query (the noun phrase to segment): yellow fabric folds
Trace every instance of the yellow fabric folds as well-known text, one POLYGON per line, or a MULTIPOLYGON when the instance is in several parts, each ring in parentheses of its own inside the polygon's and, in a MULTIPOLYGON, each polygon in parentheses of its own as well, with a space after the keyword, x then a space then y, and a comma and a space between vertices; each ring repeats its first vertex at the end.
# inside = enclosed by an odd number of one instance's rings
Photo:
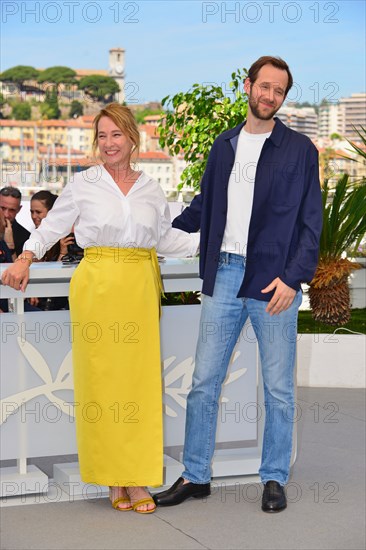
POLYGON ((77 439, 81 477, 84 482, 105 485, 132 486, 158 486, 162 484, 163 461, 162 402, 159 320, 161 283, 160 273, 155 250, 94 247, 85 250, 84 258, 76 269, 70 284, 70 307, 74 338, 73 347, 73 360, 77 439))

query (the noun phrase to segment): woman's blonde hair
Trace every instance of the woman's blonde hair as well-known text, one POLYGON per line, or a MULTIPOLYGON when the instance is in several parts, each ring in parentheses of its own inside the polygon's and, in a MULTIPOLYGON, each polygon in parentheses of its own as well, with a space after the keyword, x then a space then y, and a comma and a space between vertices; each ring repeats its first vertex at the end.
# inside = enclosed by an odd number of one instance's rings
POLYGON ((137 156, 140 144, 140 136, 136 121, 131 111, 128 107, 121 105, 116 102, 109 104, 98 113, 98 115, 94 118, 93 125, 94 132, 92 149, 95 156, 98 148, 98 125, 101 118, 105 116, 111 119, 116 125, 131 141, 133 145, 131 152, 131 157, 133 152, 134 156, 137 156))

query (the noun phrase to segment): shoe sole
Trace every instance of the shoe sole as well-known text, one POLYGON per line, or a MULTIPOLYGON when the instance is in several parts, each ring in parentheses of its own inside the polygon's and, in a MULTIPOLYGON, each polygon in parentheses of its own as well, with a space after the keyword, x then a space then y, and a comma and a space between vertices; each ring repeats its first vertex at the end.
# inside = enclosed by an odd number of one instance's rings
POLYGON ((263 507, 261 508, 263 512, 270 513, 278 513, 286 509, 287 507, 287 505, 286 505, 282 507, 277 509, 264 509, 263 507))
POLYGON ((160 503, 154 500, 154 501, 158 507, 168 507, 175 506, 181 504, 187 500, 189 500, 191 498, 199 499, 206 498, 212 494, 210 493, 199 493, 201 494, 191 495, 190 495, 183 499, 178 502, 170 503, 160 503))

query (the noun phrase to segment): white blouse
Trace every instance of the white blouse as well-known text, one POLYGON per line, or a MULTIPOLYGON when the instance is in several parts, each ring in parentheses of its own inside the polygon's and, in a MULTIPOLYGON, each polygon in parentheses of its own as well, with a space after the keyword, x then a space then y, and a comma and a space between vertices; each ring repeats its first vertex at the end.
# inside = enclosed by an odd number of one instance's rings
POLYGON ((198 252, 199 233, 189 234, 171 227, 169 206, 160 185, 146 174, 142 172, 127 194, 123 194, 109 173, 101 164, 73 175, 50 211, 39 227, 33 231, 22 249, 32 251, 38 259, 42 258, 46 251, 61 238, 69 234, 73 225, 77 244, 83 248, 96 246, 125 248, 136 247, 149 249, 155 247, 158 253, 165 256, 178 257, 193 256, 198 252))

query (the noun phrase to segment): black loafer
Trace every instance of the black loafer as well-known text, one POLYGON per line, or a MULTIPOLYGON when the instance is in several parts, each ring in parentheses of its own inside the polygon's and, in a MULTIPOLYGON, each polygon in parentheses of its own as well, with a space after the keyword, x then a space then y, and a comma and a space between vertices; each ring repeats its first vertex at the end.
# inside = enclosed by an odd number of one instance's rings
POLYGON ((266 482, 262 498, 262 510, 265 512, 279 512, 283 510, 287 507, 287 502, 284 487, 280 485, 277 481, 271 481, 266 482))
POLYGON ((168 490, 158 493, 153 496, 153 499, 157 506, 172 506, 180 504, 190 497, 197 498, 203 498, 209 496, 211 493, 210 483, 202 484, 196 484, 189 482, 184 485, 184 480, 181 476, 168 490))

